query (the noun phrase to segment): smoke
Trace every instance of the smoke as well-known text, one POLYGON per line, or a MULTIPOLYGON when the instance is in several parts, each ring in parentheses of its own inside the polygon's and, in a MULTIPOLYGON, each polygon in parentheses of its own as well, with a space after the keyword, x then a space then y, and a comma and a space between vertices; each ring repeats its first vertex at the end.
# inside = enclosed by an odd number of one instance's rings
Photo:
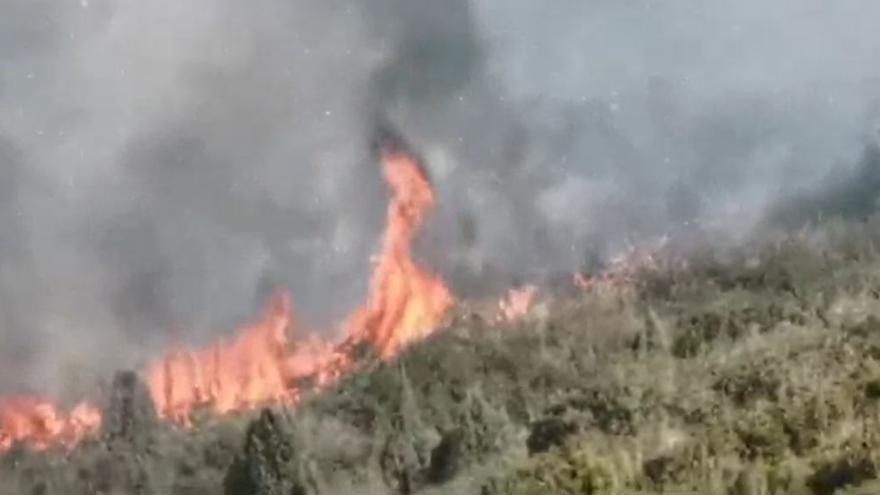
POLYGON ((818 0, 703 2, 698 6, 656 1, 561 0, 548 5, 522 0, 332 0, 258 1, 7 0, 0 5, 0 360, 0 390, 58 390, 82 367, 98 375, 118 366, 132 366, 161 347, 175 328, 196 343, 225 332, 255 313, 268 291, 280 285, 292 289, 299 319, 309 328, 328 328, 363 298, 387 196, 369 141, 378 126, 391 125, 425 156, 442 204, 420 245, 422 256, 465 295, 487 291, 486 281, 508 285, 512 278, 569 270, 631 242, 695 225, 721 224, 731 234, 746 235, 783 199, 842 187, 833 174, 855 174, 880 120, 880 38, 873 27, 880 5, 869 0, 831 3, 818 0))

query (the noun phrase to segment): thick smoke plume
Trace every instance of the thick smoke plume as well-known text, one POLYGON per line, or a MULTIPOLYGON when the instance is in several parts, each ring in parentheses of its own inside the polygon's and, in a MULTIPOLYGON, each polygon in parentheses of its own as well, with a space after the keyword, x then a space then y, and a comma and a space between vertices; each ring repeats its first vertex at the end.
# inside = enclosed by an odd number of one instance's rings
POLYGON ((323 329, 363 297, 386 197, 369 145, 378 125, 394 127, 425 156, 442 206, 422 244, 422 255, 445 275, 460 294, 479 293, 488 281, 501 284, 554 271, 568 271, 631 242, 695 225, 723 225, 727 235, 744 235, 773 215, 797 218, 778 203, 816 197, 833 211, 871 213, 876 186, 873 145, 880 116, 880 38, 873 25, 880 8, 875 1, 831 2, 816 0, 669 2, 477 0, 258 0, 254 1, 4 0, 0 12, 0 391, 71 391, 88 376, 142 360, 177 332, 192 340, 204 340, 251 316, 273 286, 290 286, 302 322, 323 329), (847 184, 859 185, 854 203, 828 198, 831 190, 853 198, 847 184))

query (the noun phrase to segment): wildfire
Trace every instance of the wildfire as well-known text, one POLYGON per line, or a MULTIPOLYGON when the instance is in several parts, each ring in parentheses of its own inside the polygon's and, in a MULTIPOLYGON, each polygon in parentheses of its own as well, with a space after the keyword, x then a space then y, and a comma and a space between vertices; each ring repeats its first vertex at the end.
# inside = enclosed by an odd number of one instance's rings
POLYGON ((528 313, 532 306, 534 299, 537 294, 537 287, 530 285, 517 289, 513 289, 509 290, 505 297, 500 300, 498 304, 498 311, 496 315, 496 322, 502 323, 514 321, 523 317, 528 313))
POLYGON ((101 423, 101 413, 96 407, 84 402, 79 404, 68 414, 63 413, 52 403, 46 400, 34 398, 20 398, 0 401, 0 450, 0 454, 20 442, 25 442, 34 450, 44 450, 53 446, 72 447, 84 438, 93 435, 99 430, 101 423))
MULTIPOLYGON (((294 338, 296 332, 289 293, 277 293, 258 320, 239 329, 233 338, 220 340, 204 349, 174 348, 150 364, 143 374, 158 414, 165 419, 187 425, 197 409, 222 414, 278 403, 295 406, 301 395, 302 387, 325 387, 336 382, 355 367, 354 350, 363 344, 372 347, 381 359, 392 359, 407 345, 427 336, 441 324, 454 299, 441 279, 418 265, 412 257, 412 244, 426 214, 436 203, 435 193, 417 158, 401 149, 386 147, 382 155, 384 176, 392 192, 381 252, 376 262, 367 301, 345 321, 341 342, 332 343, 313 336, 294 338)), ((80 404, 67 415, 50 402, 33 399, 17 399, 0 402, 0 454, 19 442, 40 450, 56 446, 70 446, 100 430, 101 414, 99 409, 87 403, 80 404)))
POLYGON ((395 149, 385 151, 383 157, 385 178, 392 190, 392 200, 387 211, 387 228, 383 241, 383 250, 375 269, 369 298, 366 305, 354 313, 346 326, 349 344, 365 342, 373 345, 382 359, 391 359, 405 346, 426 336, 439 325, 447 310, 453 303, 453 298, 440 278, 417 265, 412 257, 411 248, 414 237, 423 220, 424 213, 435 204, 434 192, 418 161, 407 153, 395 149))
POLYGON ((293 392, 287 388, 284 363, 288 345, 288 333, 292 320, 289 295, 279 294, 272 299, 261 320, 239 330, 239 334, 231 341, 222 340, 205 350, 195 351, 183 349, 173 350, 151 365, 146 372, 147 385, 160 416, 186 423, 195 408, 208 407, 221 414, 239 409, 255 407, 267 402, 291 403, 294 398, 293 392))
POLYGON ((600 274, 593 276, 580 272, 575 272, 572 276, 572 282, 574 286, 583 291, 597 291, 620 290, 630 288, 638 278, 641 271, 657 268, 656 254, 665 244, 667 240, 664 236, 658 241, 656 246, 649 246, 638 249, 633 247, 610 259, 608 265, 600 274))
POLYGON ((205 351, 174 351, 157 361, 147 372, 148 384, 160 416, 186 424, 195 409, 209 408, 220 414, 253 408, 272 403, 295 404, 301 394, 299 383, 320 387, 331 385, 353 368, 352 350, 356 344, 369 344, 383 360, 393 358, 403 347, 437 328, 453 300, 442 280, 418 266, 412 258, 411 245, 426 213, 435 203, 434 192, 417 159, 398 149, 384 150, 382 159, 385 178, 392 192, 382 250, 375 268, 368 301, 347 320, 343 342, 336 345, 314 336, 291 343, 290 336, 294 329, 288 294, 277 295, 261 321, 239 331, 237 339, 231 342, 220 342, 205 351))

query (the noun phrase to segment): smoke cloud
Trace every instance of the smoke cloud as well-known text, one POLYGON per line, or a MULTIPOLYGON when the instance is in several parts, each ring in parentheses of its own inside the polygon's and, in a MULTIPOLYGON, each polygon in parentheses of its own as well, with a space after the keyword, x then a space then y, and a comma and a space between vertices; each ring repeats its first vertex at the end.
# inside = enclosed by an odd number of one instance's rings
MULTIPOLYGON (((253 1, 5 0, 0 11, 0 392, 70 390, 70 380, 139 362, 165 344, 170 332, 179 328, 190 342, 203 342, 253 315, 273 287, 290 287, 304 327, 327 328, 363 298, 383 219, 386 191, 368 145, 377 126, 391 125, 424 155, 442 204, 421 243, 421 255, 463 295, 482 293, 487 285, 577 268, 592 256, 611 254, 622 245, 694 225, 720 224, 732 235, 746 235, 786 198, 823 197, 862 176, 858 214, 871 210, 877 187, 866 187, 880 118, 880 40, 872 21, 880 16, 878 2, 802 0, 678 3, 654 1, 560 0, 547 5, 524 0, 259 0, 253 1)), ((829 209, 851 211, 838 202, 822 199, 829 209)))

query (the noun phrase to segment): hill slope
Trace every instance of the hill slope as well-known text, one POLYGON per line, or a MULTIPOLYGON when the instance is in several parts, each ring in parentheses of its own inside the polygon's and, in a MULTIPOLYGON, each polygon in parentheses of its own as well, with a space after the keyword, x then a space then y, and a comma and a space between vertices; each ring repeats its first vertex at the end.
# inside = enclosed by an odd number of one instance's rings
POLYGON ((235 418, 200 418, 196 429, 180 431, 156 420, 142 386, 133 375, 121 374, 110 398, 104 435, 68 453, 33 453, 18 449, 0 459, 0 494, 232 494, 439 493, 502 495, 560 494, 605 494, 673 489, 726 494, 831 494, 844 487, 853 494, 880 491, 872 481, 880 475, 880 255, 876 248, 876 225, 837 225, 737 249, 689 249, 686 257, 663 252, 657 264, 623 285, 602 285, 576 295, 546 295, 520 322, 498 325, 462 307, 444 331, 413 347, 390 365, 365 357, 369 365, 334 389, 311 397, 298 410, 266 410, 235 418))

